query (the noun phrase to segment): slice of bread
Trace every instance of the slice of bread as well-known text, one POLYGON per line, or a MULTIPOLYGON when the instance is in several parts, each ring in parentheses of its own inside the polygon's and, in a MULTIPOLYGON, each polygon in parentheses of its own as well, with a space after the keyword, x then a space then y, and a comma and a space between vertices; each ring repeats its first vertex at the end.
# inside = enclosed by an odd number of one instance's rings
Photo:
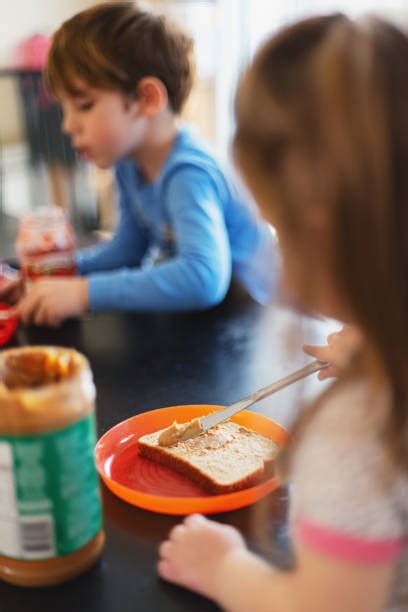
POLYGON ((157 442, 163 430, 142 436, 138 442, 141 455, 180 472, 211 492, 220 494, 239 490, 255 484, 271 472, 272 464, 278 450, 278 446, 268 438, 261 435, 232 421, 227 421, 216 426, 194 438, 168 446, 162 446, 157 442))

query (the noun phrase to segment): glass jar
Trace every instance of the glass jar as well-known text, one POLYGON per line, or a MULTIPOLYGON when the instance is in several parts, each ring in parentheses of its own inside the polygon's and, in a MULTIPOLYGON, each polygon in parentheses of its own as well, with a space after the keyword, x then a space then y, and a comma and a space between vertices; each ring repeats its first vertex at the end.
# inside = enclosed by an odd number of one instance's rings
POLYGON ((13 584, 25 586, 44 586, 58 583, 82 573, 96 561, 102 551, 104 540, 98 479, 94 463, 95 427, 94 413, 95 389, 89 364, 85 357, 73 349, 49 347, 24 347, 0 352, 0 578, 13 584))
POLYGON ((75 240, 73 230, 63 210, 57 207, 44 207, 22 217, 20 221, 19 230, 16 243, 16 249, 22 274, 26 280, 33 280, 46 276, 70 276, 76 274, 75 255, 75 240))

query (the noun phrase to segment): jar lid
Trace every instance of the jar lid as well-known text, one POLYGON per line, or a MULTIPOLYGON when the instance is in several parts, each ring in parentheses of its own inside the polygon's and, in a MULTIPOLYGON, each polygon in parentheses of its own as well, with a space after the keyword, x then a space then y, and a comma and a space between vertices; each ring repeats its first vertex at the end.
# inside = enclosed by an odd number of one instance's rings
POLYGON ((56 430, 76 421, 90 412, 93 408, 96 393, 91 371, 87 359, 80 353, 73 349, 45 346, 34 346, 5 350, 0 353, 0 433, 18 434, 33 434, 56 430))

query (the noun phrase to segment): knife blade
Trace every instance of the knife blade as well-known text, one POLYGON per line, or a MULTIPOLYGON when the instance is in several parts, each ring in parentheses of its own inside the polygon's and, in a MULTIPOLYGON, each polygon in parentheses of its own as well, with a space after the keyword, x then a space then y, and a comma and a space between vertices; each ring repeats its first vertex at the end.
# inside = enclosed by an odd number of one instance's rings
POLYGON ((265 398, 313 373, 330 366, 327 362, 315 361, 302 368, 257 391, 233 404, 220 409, 206 416, 200 418, 199 421, 201 431, 195 434, 193 433, 187 437, 183 436, 183 441, 189 438, 204 432, 230 418, 238 413, 242 410, 265 398))

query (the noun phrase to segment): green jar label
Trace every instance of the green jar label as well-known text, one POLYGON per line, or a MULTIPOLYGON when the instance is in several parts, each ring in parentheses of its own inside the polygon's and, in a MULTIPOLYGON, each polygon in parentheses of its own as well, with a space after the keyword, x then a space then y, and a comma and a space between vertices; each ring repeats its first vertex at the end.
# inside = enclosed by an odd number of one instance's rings
POLYGON ((94 462, 93 451, 95 443, 95 426, 93 414, 68 427, 42 435, 30 436, 0 436, 0 554, 11 558, 36 560, 59 557, 76 551, 92 539, 101 528, 102 518, 98 478, 94 462))

